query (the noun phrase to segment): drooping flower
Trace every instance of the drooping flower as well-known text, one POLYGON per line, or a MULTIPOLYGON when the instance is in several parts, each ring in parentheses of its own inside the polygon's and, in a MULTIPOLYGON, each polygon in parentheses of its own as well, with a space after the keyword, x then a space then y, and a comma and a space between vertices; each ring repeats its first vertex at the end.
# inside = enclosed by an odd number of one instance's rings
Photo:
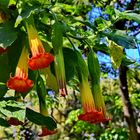
POLYGON ((55 72, 56 76, 57 84, 59 88, 59 92, 61 96, 65 97, 67 94, 66 84, 65 67, 64 61, 63 48, 63 33, 65 32, 64 29, 64 24, 60 23, 62 22, 55 21, 55 22, 52 27, 52 37, 51 39, 54 52, 55 58, 54 62, 55 68, 55 72))
POLYGON ((11 117, 7 120, 8 124, 16 126, 24 124, 23 123, 23 122, 14 117, 11 117))
POLYGON ((88 81, 88 79, 84 79, 86 80, 82 80, 82 82, 80 84, 81 100, 83 109, 83 114, 80 114, 78 117, 79 120, 81 120, 85 121, 89 123, 96 123, 98 122, 98 118, 100 115, 100 111, 97 111, 95 108, 94 98, 93 98, 92 94, 88 81))
POLYGON ((66 83, 65 68, 63 54, 62 49, 58 49, 60 50, 55 54, 55 61, 54 59, 55 67, 56 79, 58 84, 59 90, 60 95, 64 97, 67 95, 66 83))
MULTIPOLYGON (((49 116, 47 107, 45 99, 45 96, 43 95, 44 93, 42 95, 41 91, 40 93, 38 93, 39 101, 39 103, 40 113, 44 116, 49 116)), ((49 130, 46 126, 42 126, 41 128, 41 132, 38 133, 38 136, 41 137, 42 137, 55 134, 56 132, 57 134, 57 130, 56 129, 54 130, 49 130)), ((38 89, 37 91, 38 92, 38 89)))
POLYGON ((101 91, 100 82, 100 67, 98 59, 95 52, 92 50, 91 50, 88 55, 88 65, 89 71, 91 78, 91 82, 92 92, 94 99, 95 107, 96 109, 99 113, 98 117, 96 121, 97 122, 104 122, 110 120, 110 119, 111 118, 107 117, 105 104, 104 101, 103 96, 101 91))
POLYGON ((48 52, 46 53, 41 41, 39 38, 36 28, 34 27, 35 26, 27 23, 26 26, 27 24, 27 29, 29 41, 30 48, 31 50, 32 56, 33 57, 29 58, 28 63, 30 69, 35 70, 42 69, 48 67, 50 63, 54 60, 54 56, 50 53, 48 52))
POLYGON ((28 58, 28 50, 24 47, 21 53, 21 55, 18 62, 15 73, 15 76, 14 77, 10 76, 10 78, 7 82, 7 87, 10 87, 8 88, 13 89, 18 92, 26 92, 30 90, 33 86, 33 81, 29 79, 28 78, 28 66, 27 62, 28 58))

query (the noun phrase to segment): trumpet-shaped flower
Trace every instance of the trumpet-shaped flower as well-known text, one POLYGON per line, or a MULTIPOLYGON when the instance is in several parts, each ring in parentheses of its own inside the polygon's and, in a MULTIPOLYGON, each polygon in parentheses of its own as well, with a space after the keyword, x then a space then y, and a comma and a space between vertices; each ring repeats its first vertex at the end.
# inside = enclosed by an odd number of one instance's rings
POLYGON ((79 120, 81 120, 85 121, 89 123, 96 123, 98 122, 98 118, 100 115, 100 111, 98 112, 95 108, 94 98, 93 98, 92 94, 88 81, 88 79, 84 80, 82 80, 82 82, 80 84, 81 100, 83 109, 83 114, 80 114, 78 117, 79 120))
POLYGON ((55 55, 55 62, 54 60, 55 64, 55 69, 56 77, 59 89, 59 92, 61 96, 65 97, 67 94, 66 83, 65 68, 63 54, 62 49, 60 49, 55 55))
MULTIPOLYGON (((55 130, 49 130, 47 127, 43 126, 42 125, 41 132, 38 133, 38 136, 41 137, 42 137, 55 134, 56 132, 57 134, 57 132, 56 128, 55 130)), ((40 95, 42 99, 40 100, 39 101, 40 109, 40 113, 45 116, 48 116, 48 110, 46 104, 45 100, 44 102, 44 97, 43 99, 42 97, 44 96, 40 95)))
POLYGON ((108 118, 106 114, 106 110, 104 100, 101 92, 100 83, 100 67, 98 59, 95 52, 92 50, 91 49, 88 55, 88 65, 89 71, 91 78, 91 82, 92 92, 94 99, 95 107, 96 109, 99 113, 98 117, 96 121, 97 122, 104 122, 110 120, 110 118, 108 118))
POLYGON ((32 82, 29 78, 28 80, 28 66, 27 62, 28 58, 28 50, 24 47, 23 49, 17 65, 15 75, 14 77, 10 76, 10 78, 7 82, 7 86, 11 89, 13 89, 18 92, 26 92, 33 87, 33 80, 32 82))
POLYGON ((39 38, 36 28, 32 25, 31 24, 27 24, 27 29, 29 41, 30 48, 31 50, 32 56, 33 57, 29 58, 28 63, 30 69, 35 70, 42 69, 49 66, 50 63, 54 60, 54 56, 52 54, 48 53, 46 53, 41 41, 39 38))

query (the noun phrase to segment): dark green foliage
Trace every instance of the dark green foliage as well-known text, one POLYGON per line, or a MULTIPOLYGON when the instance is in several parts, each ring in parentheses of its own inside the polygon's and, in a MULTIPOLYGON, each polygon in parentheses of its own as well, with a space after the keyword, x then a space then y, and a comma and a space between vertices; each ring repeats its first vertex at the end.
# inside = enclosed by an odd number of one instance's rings
POLYGON ((43 115, 28 108, 26 108, 26 117, 32 122, 38 125, 44 126, 48 128, 50 130, 52 130, 56 128, 56 124, 54 120, 50 117, 47 117, 43 115))

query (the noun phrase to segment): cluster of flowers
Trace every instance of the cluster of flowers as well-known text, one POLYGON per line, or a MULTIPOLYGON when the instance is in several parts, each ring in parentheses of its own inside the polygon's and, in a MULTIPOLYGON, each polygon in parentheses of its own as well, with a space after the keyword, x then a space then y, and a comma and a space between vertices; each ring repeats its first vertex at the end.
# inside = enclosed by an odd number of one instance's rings
POLYGON ((38 36, 38 34, 36 28, 32 25, 28 25, 27 28, 28 35, 30 48, 31 50, 32 56, 33 57, 29 58, 29 54, 28 50, 25 45, 22 50, 21 55, 18 62, 16 69, 15 75, 14 77, 10 76, 10 78, 7 83, 7 86, 11 89, 13 89, 18 92, 26 92, 30 90, 33 86, 33 80, 32 82, 29 78, 28 80, 28 67, 32 70, 37 70, 42 69, 48 67, 51 62, 53 62, 54 58, 54 56, 48 52, 46 53, 44 48, 38 36))
MULTIPOLYGON (((27 30, 29 42, 29 44, 32 56, 30 58, 29 56, 29 52, 27 47, 25 45, 23 48, 16 68, 15 75, 12 77, 11 75, 10 78, 6 84, 9 89, 12 89, 16 91, 16 92, 20 92, 22 93, 27 92, 32 88, 34 84, 33 81, 28 78, 28 68, 32 70, 37 70, 42 69, 48 67, 50 63, 54 61, 54 57, 51 53, 47 52, 45 52, 45 50, 41 41, 39 38, 36 28, 32 25, 28 25, 27 23, 27 30)), ((52 131, 47 129, 46 127, 42 127, 42 132, 37 135, 41 137, 43 136, 50 135, 56 133, 56 129, 52 131)), ((11 118, 8 119, 8 123, 11 125, 15 125, 15 126, 24 124, 16 118, 11 117, 11 118)), ((3 53, 8 50, 6 49, 0 48, 0 53, 3 53)))
MULTIPOLYGON (((45 50, 40 39, 39 38, 37 31, 34 25, 27 24, 27 30, 29 42, 29 44, 32 56, 30 57, 29 58, 29 53, 27 48, 24 46, 21 53, 16 69, 14 77, 10 76, 10 78, 7 82, 7 87, 11 89, 13 89, 18 92, 28 92, 33 86, 33 81, 29 79, 28 78, 28 68, 32 70, 37 70, 42 69, 48 67, 50 63, 54 62, 54 57, 51 53, 47 52, 45 52, 45 50)), ((83 78, 80 84, 81 99, 83 108, 83 113, 78 116, 78 120, 82 120, 92 124, 103 122, 110 120, 110 118, 108 118, 106 114, 104 102, 102 97, 100 88, 99 86, 93 91, 90 88, 90 86, 88 80, 88 76, 87 78, 83 78), (96 100, 94 98, 94 96, 96 96, 100 97, 100 99, 96 100), (93 92, 96 92, 95 91, 100 93, 97 93, 93 96, 93 92)), ((54 134, 58 131, 54 130, 49 130, 43 126, 42 130, 42 134, 38 134, 40 137, 54 134)), ((16 121, 16 125, 21 124, 21 122, 18 123, 16 119, 12 117, 9 121, 10 124, 14 124, 16 121)), ((60 90, 63 94, 63 90, 64 90, 66 86, 65 84, 61 87, 60 85, 60 90)), ((2 53, 6 51, 7 50, 0 48, 0 53, 2 53)), ((61 82, 57 82, 60 83, 61 86, 61 82)))

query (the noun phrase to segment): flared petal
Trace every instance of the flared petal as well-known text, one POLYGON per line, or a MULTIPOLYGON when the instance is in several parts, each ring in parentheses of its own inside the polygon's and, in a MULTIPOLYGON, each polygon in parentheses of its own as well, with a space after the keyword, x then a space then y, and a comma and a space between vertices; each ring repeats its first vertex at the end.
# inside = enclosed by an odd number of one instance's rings
POLYGON ((17 77, 16 76, 14 77, 10 77, 10 78, 7 82, 7 86, 11 89, 13 89, 18 92, 25 92, 29 91, 29 88, 30 90, 33 86, 33 81, 31 80, 30 79, 17 77))
POLYGON ((52 54, 48 53, 41 53, 39 54, 35 55, 37 56, 31 56, 33 57, 29 58, 28 63, 29 68, 33 70, 36 70, 48 67, 51 62, 53 62, 54 58, 54 56, 52 54))
POLYGON ((38 135, 40 137, 42 137, 55 134, 56 132, 57 134, 57 130, 48 130, 48 128, 43 127, 42 130, 38 135))
POLYGON ((84 113, 79 115, 78 118, 80 120, 85 121, 89 123, 94 124, 102 122, 108 121, 111 119, 109 118, 105 118, 102 112, 100 111, 101 112, 94 110, 96 111, 88 112, 84 113))

